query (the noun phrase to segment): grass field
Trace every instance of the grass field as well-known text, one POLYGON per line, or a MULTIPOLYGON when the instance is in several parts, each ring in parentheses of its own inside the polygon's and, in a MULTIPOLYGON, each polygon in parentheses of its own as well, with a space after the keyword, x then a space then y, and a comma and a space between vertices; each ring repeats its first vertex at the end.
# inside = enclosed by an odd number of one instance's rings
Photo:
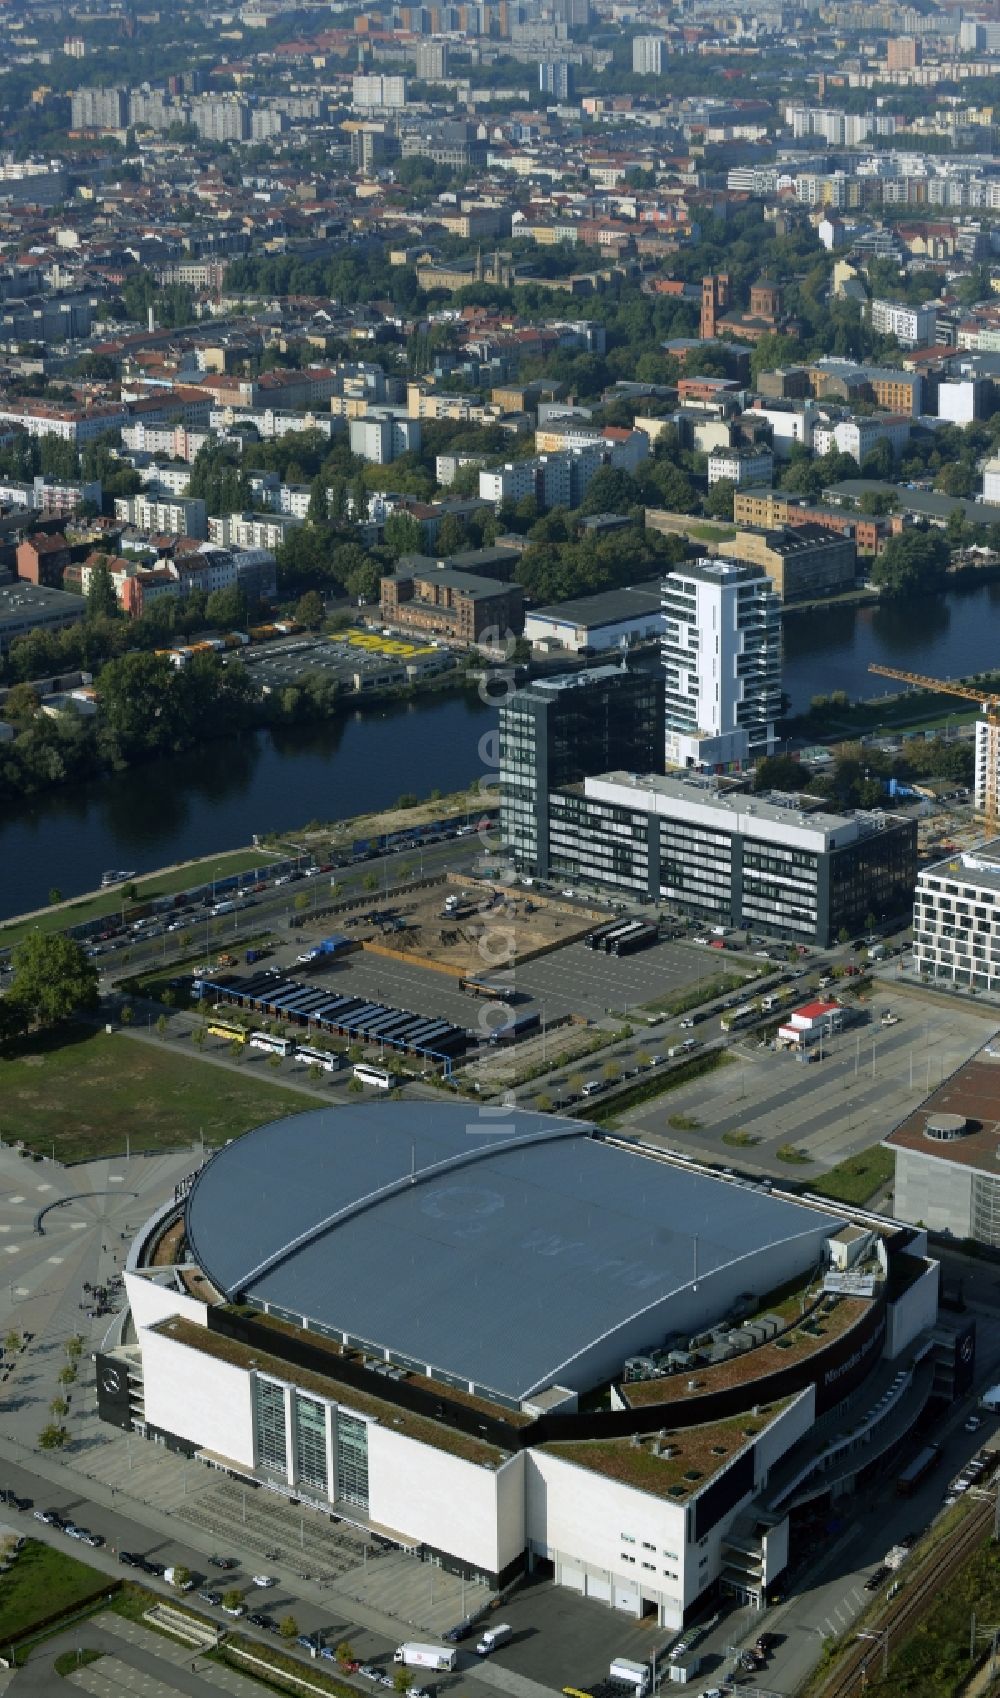
POLYGON ((857 1155, 847 1158, 822 1176, 810 1182, 810 1189, 834 1200, 850 1204, 863 1205, 893 1177, 894 1159, 890 1151, 879 1144, 857 1155))
MULTIPOLYGON (((255 867, 260 867, 282 856, 249 849, 216 855, 170 871, 157 873, 135 880, 138 900, 147 900, 155 896, 171 894, 255 867)), ((37 916, 30 921, 19 921, 0 927, 0 948, 14 947, 30 930, 39 929, 46 932, 63 930, 98 917, 120 912, 122 899, 120 891, 99 892, 91 896, 62 904, 37 916)))
POLYGON ((66 1554, 30 1539, 0 1583, 0 1642, 6 1645, 28 1633, 38 1624, 73 1608, 101 1590, 103 1575, 66 1554))
POLYGON ((304 1094, 223 1069, 183 1052, 170 1053, 122 1034, 110 1035, 72 1026, 26 1044, 0 1063, 0 1127, 6 1140, 22 1139, 29 1148, 62 1160, 77 1160, 125 1152, 127 1134, 133 1150, 179 1147, 204 1136, 206 1144, 218 1144, 266 1120, 313 1106, 304 1094))

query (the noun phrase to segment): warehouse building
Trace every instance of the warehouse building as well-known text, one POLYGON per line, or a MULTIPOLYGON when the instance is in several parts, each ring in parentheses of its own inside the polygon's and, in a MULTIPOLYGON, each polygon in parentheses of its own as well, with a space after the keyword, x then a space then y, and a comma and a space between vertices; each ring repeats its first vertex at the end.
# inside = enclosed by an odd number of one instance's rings
POLYGON ((675 1628, 719 1589, 759 1605, 787 1563, 790 1517, 803 1495, 852 1490, 861 1471, 878 1466, 925 1407, 932 1387, 920 1341, 937 1316, 937 1273, 922 1232, 738 1184, 656 1151, 638 1150, 581 1123, 507 1108, 481 1114, 471 1137, 467 1104, 412 1102, 310 1111, 257 1129, 219 1149, 182 1196, 142 1227, 128 1258, 129 1342, 97 1358, 98 1408, 103 1419, 318 1511, 374 1528, 403 1547, 495 1590, 533 1569, 625 1613, 675 1628), (864 1408, 878 1393, 877 1413, 831 1476, 829 1446, 795 1450, 821 1413, 864 1408))
POLYGON ((854 587, 857 567, 856 547, 852 540, 817 524, 806 523, 793 527, 763 530, 740 530, 735 536, 720 543, 720 553, 727 557, 763 567, 776 593, 785 602, 799 598, 829 595, 854 587))
POLYGON ((561 649, 578 653, 600 653, 661 637, 665 623, 661 608, 660 584, 657 580, 649 586, 639 585, 620 588, 532 610, 526 615, 524 636, 535 645, 556 650, 561 649))

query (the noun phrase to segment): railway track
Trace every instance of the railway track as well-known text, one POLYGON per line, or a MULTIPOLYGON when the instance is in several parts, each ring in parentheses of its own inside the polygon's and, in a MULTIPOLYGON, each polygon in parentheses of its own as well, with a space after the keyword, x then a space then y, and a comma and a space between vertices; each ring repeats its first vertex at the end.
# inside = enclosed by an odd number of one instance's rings
POLYGON ((872 1664, 880 1665, 883 1658, 898 1648, 929 1609, 935 1597, 993 1530, 994 1504, 980 1502, 961 1520, 950 1539, 936 1549, 879 1618, 870 1625, 878 1639, 857 1639, 839 1660, 829 1679, 818 1689, 815 1698, 860 1698, 868 1679, 872 1664))

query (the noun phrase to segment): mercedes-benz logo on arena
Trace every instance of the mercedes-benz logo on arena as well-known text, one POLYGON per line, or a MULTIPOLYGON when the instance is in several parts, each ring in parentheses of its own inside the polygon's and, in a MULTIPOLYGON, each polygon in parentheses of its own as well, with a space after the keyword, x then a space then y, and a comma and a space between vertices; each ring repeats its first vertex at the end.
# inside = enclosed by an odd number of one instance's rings
POLYGON ((103 1389, 113 1396, 122 1390, 122 1376, 120 1371, 112 1367, 107 1367, 102 1371, 101 1384, 103 1389))
POLYGON ((972 1361, 973 1351, 973 1339, 971 1335, 967 1335, 961 1342, 960 1351, 962 1361, 966 1363, 972 1361))

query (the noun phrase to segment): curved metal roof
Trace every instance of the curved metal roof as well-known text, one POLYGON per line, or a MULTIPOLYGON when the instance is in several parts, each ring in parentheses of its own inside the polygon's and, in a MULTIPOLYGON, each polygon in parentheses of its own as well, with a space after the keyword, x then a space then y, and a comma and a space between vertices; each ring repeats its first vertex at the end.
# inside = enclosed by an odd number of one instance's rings
POLYGON ((610 1146, 579 1122, 518 1110, 498 1110, 452 1102, 408 1101, 315 1110, 262 1126, 219 1150, 195 1180, 187 1202, 186 1229, 193 1256, 227 1297, 241 1294, 450 1377, 515 1400, 561 1378, 576 1383, 572 1364, 698 1279, 761 1255, 777 1243, 816 1238, 842 1224, 838 1218, 610 1146))

